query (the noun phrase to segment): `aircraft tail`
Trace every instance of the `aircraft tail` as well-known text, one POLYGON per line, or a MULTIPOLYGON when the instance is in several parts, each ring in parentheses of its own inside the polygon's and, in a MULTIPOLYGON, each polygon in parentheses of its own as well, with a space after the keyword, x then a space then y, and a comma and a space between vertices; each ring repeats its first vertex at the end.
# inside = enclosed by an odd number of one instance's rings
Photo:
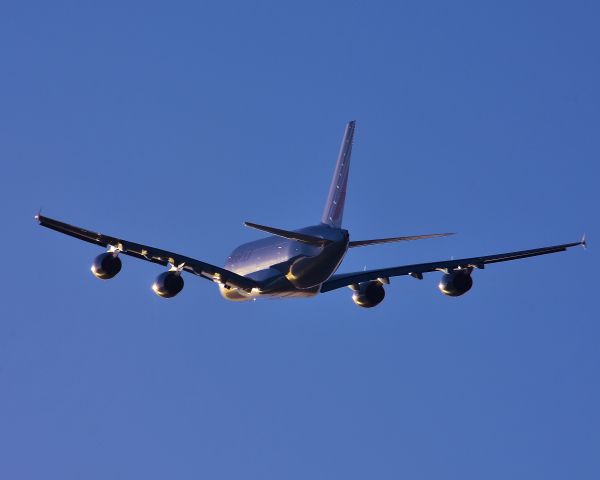
POLYGON ((345 201, 346 197, 347 185, 355 126, 356 121, 350 121, 346 126, 342 142, 336 164, 325 207, 322 218, 321 223, 337 228, 341 228, 345 201))

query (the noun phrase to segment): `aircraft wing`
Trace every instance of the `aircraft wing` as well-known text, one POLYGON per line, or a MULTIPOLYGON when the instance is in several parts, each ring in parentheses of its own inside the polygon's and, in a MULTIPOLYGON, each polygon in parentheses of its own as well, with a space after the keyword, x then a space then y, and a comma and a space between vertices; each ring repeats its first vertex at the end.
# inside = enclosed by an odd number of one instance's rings
POLYGON ((581 245, 586 246, 585 238, 578 242, 571 243, 534 249, 499 254, 486 256, 418 264, 394 267, 365 271, 334 275, 322 285, 321 292, 323 293, 343 287, 378 279, 388 279, 395 276, 411 275, 420 278, 425 273, 436 271, 452 270, 458 268, 483 268, 488 264, 520 259, 564 251, 568 248, 581 245))
POLYGON ((257 282, 249 278, 244 277, 230 271, 186 256, 149 246, 94 232, 37 214, 35 219, 43 226, 78 239, 107 248, 111 247, 118 250, 123 254, 165 266, 169 264, 176 266, 183 265, 183 270, 204 278, 233 287, 248 290, 259 286, 257 282))

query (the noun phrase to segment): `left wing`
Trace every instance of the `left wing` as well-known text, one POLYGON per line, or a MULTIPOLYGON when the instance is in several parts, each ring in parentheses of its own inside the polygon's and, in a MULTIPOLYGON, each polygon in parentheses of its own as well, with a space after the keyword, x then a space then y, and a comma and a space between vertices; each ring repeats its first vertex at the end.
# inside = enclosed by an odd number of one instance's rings
POLYGON ((183 270, 212 281, 233 287, 248 290, 259 286, 258 282, 220 267, 216 266, 182 255, 153 247, 144 245, 88 230, 37 214, 35 218, 40 225, 87 242, 105 247, 111 247, 118 250, 123 254, 165 266, 169 264, 176 266, 182 266, 183 270))
POLYGON ((322 293, 343 287, 380 278, 385 279, 396 276, 411 275, 418 277, 425 273, 436 271, 441 271, 452 270, 458 268, 478 268, 482 269, 487 264, 520 259, 564 251, 568 248, 581 245, 586 246, 585 238, 578 242, 546 247, 536 249, 519 251, 486 256, 461 259, 385 268, 367 271, 335 275, 323 284, 321 290, 322 293))

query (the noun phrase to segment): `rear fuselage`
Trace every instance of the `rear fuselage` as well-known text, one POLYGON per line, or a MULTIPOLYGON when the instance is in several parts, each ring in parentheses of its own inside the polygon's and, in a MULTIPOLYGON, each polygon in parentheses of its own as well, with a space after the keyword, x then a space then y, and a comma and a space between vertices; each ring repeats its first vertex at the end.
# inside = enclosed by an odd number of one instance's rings
POLYGON ((220 285, 220 291, 224 298, 234 301, 242 301, 264 296, 279 297, 304 297, 313 296, 319 293, 322 283, 331 277, 342 261, 348 249, 349 236, 346 230, 322 224, 298 229, 293 231, 332 241, 327 246, 318 246, 276 236, 271 236, 241 245, 233 251, 227 260, 225 268, 243 276, 256 280, 262 285, 260 289, 254 289, 250 292, 220 285))

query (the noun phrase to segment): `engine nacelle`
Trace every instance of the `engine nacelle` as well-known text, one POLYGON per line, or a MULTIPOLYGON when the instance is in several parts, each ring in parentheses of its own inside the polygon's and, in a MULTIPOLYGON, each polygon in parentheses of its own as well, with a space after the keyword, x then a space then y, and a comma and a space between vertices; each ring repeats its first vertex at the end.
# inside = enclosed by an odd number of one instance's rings
POLYGON ((463 295, 472 288, 473 282, 471 275, 471 268, 465 269, 455 270, 443 275, 438 285, 439 290, 445 295, 454 297, 463 295))
POLYGON ((180 273, 176 271, 169 271, 159 274, 152 286, 152 290, 158 295, 164 298, 171 298, 177 295, 184 288, 184 281, 180 273))
POLYGON ((375 306, 382 302, 385 296, 385 290, 382 283, 379 281, 371 281, 369 282, 365 282, 352 287, 355 293, 353 294, 352 299, 356 305, 365 308, 370 308, 375 306))
POLYGON ((122 267, 122 262, 118 256, 111 252, 107 252, 97 256, 94 260, 91 269, 92 273, 99 279, 111 279, 119 273, 122 267))

